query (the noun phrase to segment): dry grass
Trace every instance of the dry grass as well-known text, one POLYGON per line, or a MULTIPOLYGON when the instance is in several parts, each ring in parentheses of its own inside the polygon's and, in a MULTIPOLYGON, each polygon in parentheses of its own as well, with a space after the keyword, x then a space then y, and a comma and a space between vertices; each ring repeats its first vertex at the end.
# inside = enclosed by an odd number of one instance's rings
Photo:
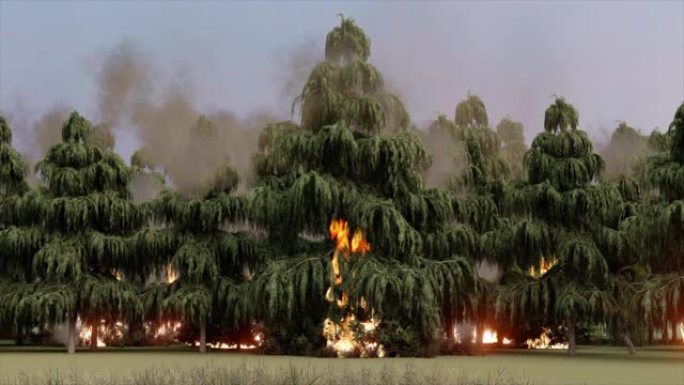
POLYGON ((677 347, 641 349, 636 356, 630 356, 621 347, 581 347, 578 356, 573 358, 566 357, 562 351, 500 350, 481 356, 461 356, 426 359, 397 358, 391 359, 334 359, 299 357, 266 356, 220 352, 203 355, 185 350, 121 349, 95 353, 83 352, 70 356, 60 351, 0 350, 0 383, 12 385, 36 385, 40 384, 67 385, 226 385, 230 384, 281 385, 309 384, 314 385, 363 385, 425 384, 429 385, 522 384, 556 385, 569 384, 633 384, 678 385, 684 384, 684 346, 677 347))

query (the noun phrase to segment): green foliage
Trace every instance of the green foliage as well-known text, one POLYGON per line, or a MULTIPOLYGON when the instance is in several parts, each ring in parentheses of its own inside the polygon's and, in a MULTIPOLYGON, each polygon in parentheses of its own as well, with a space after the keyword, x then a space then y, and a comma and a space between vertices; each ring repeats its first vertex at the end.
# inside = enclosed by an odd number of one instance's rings
POLYGON ((89 275, 84 277, 79 291, 77 295, 78 300, 77 307, 86 317, 92 317, 92 321, 99 321, 100 319, 117 320, 123 321, 138 318, 143 314, 142 303, 135 287, 128 283, 119 281, 113 277, 109 276, 93 276, 89 275))
POLYGON ((497 263, 505 268, 502 285, 496 296, 495 307, 499 319, 506 319, 512 325, 534 319, 544 325, 583 322, 605 322, 615 315, 617 299, 611 289, 610 273, 622 270, 628 258, 624 254, 628 249, 618 228, 625 212, 622 196, 633 197, 639 188, 626 179, 619 187, 596 183, 604 167, 603 158, 593 153, 592 143, 584 132, 577 129, 578 114, 574 107, 558 97, 545 113, 545 131, 536 136, 524 159, 528 182, 504 191, 499 209, 507 218, 483 236, 483 254, 499 256, 497 263), (542 263, 550 264, 543 275, 526 273, 530 268, 539 273, 542 263))
MULTIPOLYGON (((325 292, 330 283, 330 273, 329 260, 322 255, 318 256, 303 255, 290 258, 269 261, 254 282, 252 299, 257 306, 257 313, 264 319, 277 324, 286 324, 296 322, 298 317, 306 316, 311 317, 320 316, 321 310, 327 308, 327 303, 324 298, 325 292)), ((322 319, 320 319, 320 330, 322 330, 322 319)))
POLYGON ((519 180, 523 178, 524 172, 523 165, 524 155, 527 149, 525 142, 523 126, 521 122, 514 121, 508 117, 500 121, 496 128, 496 132, 502 141, 502 150, 501 148, 502 157, 507 164, 513 178, 519 180))
POLYGON ((343 17, 340 25, 330 32, 326 40, 325 61, 317 65, 312 71, 293 107, 300 104, 301 125, 305 130, 314 132, 326 126, 343 122, 355 132, 373 134, 383 131, 398 132, 404 131, 408 128, 409 116, 400 100, 385 91, 383 78, 377 69, 367 62, 370 52, 370 41, 363 31, 352 20, 343 17))
POLYGON ((467 99, 457 104, 455 111, 455 124, 460 127, 473 128, 488 127, 488 118, 486 108, 482 100, 476 95, 469 93, 467 99))
POLYGON ((560 97, 557 97, 554 104, 548 107, 545 113, 544 120, 544 129, 550 133, 556 133, 570 130, 574 130, 577 128, 579 115, 576 109, 570 104, 565 102, 564 98, 560 97))
POLYGON ((684 103, 682 103, 676 112, 673 120, 669 128, 669 133, 671 138, 670 149, 673 160, 674 160, 680 164, 684 164, 684 103))
POLYGON ((169 295, 162 301, 162 308, 169 314, 180 317, 187 322, 201 322, 209 318, 212 310, 211 305, 211 292, 205 286, 200 284, 196 285, 180 285, 173 289, 169 295))
POLYGON ((327 61, 335 63, 359 60, 366 61, 370 55, 370 40, 366 35, 363 30, 356 25, 352 19, 341 16, 341 24, 328 33, 326 40, 325 55, 327 61))
POLYGON ((0 112, 0 196, 24 193, 28 187, 25 181, 25 178, 28 172, 28 167, 18 152, 11 147, 12 137, 12 131, 4 117, 0 112))

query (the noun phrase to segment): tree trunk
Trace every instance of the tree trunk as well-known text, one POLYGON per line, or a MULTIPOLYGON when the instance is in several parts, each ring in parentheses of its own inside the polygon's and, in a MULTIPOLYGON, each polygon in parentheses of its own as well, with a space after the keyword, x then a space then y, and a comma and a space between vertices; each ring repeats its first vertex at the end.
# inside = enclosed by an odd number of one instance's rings
MULTIPOLYGON (((647 333, 648 339, 647 337, 648 343, 649 345, 653 345, 655 341, 655 332, 656 330, 650 325, 648 326, 647 327, 647 333)), ((666 338, 667 330, 665 327, 664 331, 663 338, 666 338)))
POLYGON ((630 335, 627 329, 623 327, 622 336, 624 341, 630 355, 634 355, 636 352, 636 350, 630 335))
POLYGON ((568 350, 567 354, 570 356, 575 356, 576 352, 576 323, 574 317, 571 317, 568 321, 568 350))
POLYGON ((447 346, 450 348, 455 344, 454 321, 450 318, 447 318, 444 323, 444 330, 446 337, 447 346))
POLYGON ((675 320, 673 319, 670 324, 670 328, 671 332, 670 337, 670 342, 671 344, 675 344, 677 335, 676 324, 675 320))
POLYGON ((207 350, 206 345, 206 321, 201 319, 200 324, 200 348, 199 346, 200 353, 206 353, 207 350))
POLYGON ((476 343, 477 350, 479 354, 483 354, 484 340, 484 334, 485 326, 483 322, 478 322, 477 326, 476 327, 477 338, 476 343))
POLYGON ((668 334, 667 322, 666 322, 660 332, 660 344, 663 345, 667 345, 667 332, 668 334))
POLYGON ((141 319, 135 319, 135 320, 128 322, 128 333, 126 333, 126 345, 133 346, 139 346, 144 344, 145 340, 144 330, 143 323, 141 319))
POLYGON ((15 345, 19 346, 23 346, 24 344, 24 336, 25 334, 23 325, 21 323, 17 323, 16 328, 16 336, 15 345))
POLYGON ((67 343, 68 347, 68 354, 75 354, 76 342, 76 316, 69 316, 67 324, 68 332, 68 339, 67 343))
POLYGON ((97 351, 98 330, 98 326, 97 323, 93 323, 91 327, 91 331, 90 350, 93 352, 97 351))

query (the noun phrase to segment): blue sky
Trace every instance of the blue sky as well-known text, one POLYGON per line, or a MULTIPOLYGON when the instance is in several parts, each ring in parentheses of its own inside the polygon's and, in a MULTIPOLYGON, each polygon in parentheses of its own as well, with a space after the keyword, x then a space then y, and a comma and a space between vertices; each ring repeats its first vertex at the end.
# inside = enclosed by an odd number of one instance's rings
MULTIPOLYGON (((159 78, 179 80, 190 85, 194 101, 200 110, 226 109, 245 117, 256 111, 269 111, 286 116, 293 95, 284 90, 285 80, 291 78, 293 70, 285 64, 295 55, 321 58, 326 33, 338 23, 338 12, 353 17, 372 39, 371 61, 379 67, 391 88, 403 98, 416 123, 421 124, 435 117, 438 111, 452 117, 455 104, 470 90, 485 99, 493 123, 507 115, 524 122, 528 139, 542 128, 543 109, 552 102, 551 94, 563 95, 580 110, 580 125, 595 138, 605 138, 621 119, 645 131, 669 125, 676 107, 684 100, 684 1, 530 2, 271 2, 214 2, 108 1, 74 2, 43 1, 21 2, 2 0, 0 5, 0 110, 9 111, 21 109, 37 116, 55 105, 75 108, 91 116, 96 115, 96 75, 106 53, 124 41, 131 42, 150 59, 159 78)), ((123 152, 130 152, 136 139, 125 138, 123 152)), ((20 127, 16 133, 20 144, 28 140, 20 127)))

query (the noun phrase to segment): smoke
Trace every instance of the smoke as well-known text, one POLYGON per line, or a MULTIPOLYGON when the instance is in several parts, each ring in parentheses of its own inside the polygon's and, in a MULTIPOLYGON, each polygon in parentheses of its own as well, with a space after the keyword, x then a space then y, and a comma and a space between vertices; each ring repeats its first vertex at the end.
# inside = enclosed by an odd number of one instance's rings
POLYGON ((424 144, 431 155, 432 162, 425 175, 425 182, 427 187, 432 188, 446 188, 455 177, 462 175, 467 166, 467 152, 462 141, 458 141, 453 138, 450 133, 435 124, 428 129, 418 131, 424 144))
POLYGON ((29 126, 30 137, 29 144, 29 150, 27 154, 28 158, 31 163, 35 163, 43 157, 48 148, 60 142, 61 140, 61 126, 68 116, 69 110, 65 107, 57 106, 51 108, 46 112, 41 115, 39 119, 29 126))
MULTIPOLYGON (((66 346, 68 345, 68 326, 66 322, 61 324, 55 325, 52 329, 52 333, 51 340, 59 344, 66 346)), ((80 323, 77 323, 76 328, 76 334, 77 336, 81 333, 82 326, 80 323)))
MULTIPOLYGON (((642 134, 641 131, 628 126, 626 123, 621 123, 612 133, 608 138, 599 139, 595 151, 605 160, 605 168, 602 176, 605 181, 614 181, 623 176, 636 176, 638 170, 639 162, 643 161, 646 157, 652 154, 652 150, 648 147, 648 137, 642 134)), ((606 129, 602 131, 606 134, 606 129)))
MULTIPOLYGON (((309 37, 299 44, 290 49, 279 52, 276 56, 276 61, 280 70, 275 73, 274 80, 280 86, 278 91, 280 99, 290 103, 300 94, 304 85, 308 78, 311 71, 319 62, 323 60, 323 47, 319 44, 320 38, 309 37)), ((287 105, 288 114, 292 105, 287 105)))
POLYGON ((477 263, 476 267, 478 276, 489 282, 498 282, 502 275, 502 271, 496 263, 491 263, 485 260, 482 260, 477 263))
MULTIPOLYGON (((105 55, 97 81, 99 115, 107 127, 111 127, 120 134, 131 135, 138 139, 139 146, 144 152, 147 165, 166 176, 169 183, 180 191, 189 195, 202 194, 208 183, 220 168, 230 165, 236 169, 241 177, 243 189, 250 177, 251 157, 256 148, 259 129, 273 118, 267 113, 256 114, 246 119, 241 119, 231 112, 222 110, 204 113, 193 102, 192 84, 182 78, 160 79, 159 72, 148 58, 130 42, 124 42, 105 55)), ((144 181, 139 178, 131 186, 136 199, 146 199, 156 188, 153 181, 144 181)))
POLYGON ((121 118, 125 116, 130 104, 137 102, 131 98, 138 98, 142 100, 149 99, 151 90, 150 79, 152 72, 142 53, 138 51, 135 45, 129 41, 124 41, 108 53, 104 59, 97 77, 98 91, 98 108, 101 121, 110 126, 118 126, 121 118))

